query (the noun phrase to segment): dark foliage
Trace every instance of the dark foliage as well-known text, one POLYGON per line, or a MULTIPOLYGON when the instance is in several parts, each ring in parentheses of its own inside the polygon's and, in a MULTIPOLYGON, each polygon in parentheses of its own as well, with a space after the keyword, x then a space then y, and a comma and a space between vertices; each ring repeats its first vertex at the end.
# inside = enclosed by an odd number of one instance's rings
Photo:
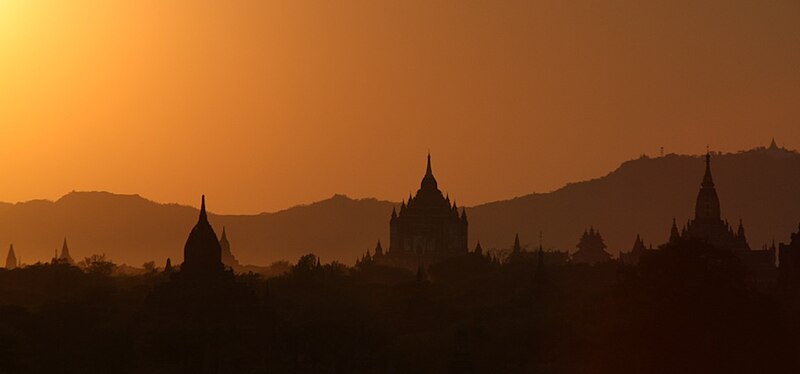
POLYGON ((735 256, 694 242, 679 242, 643 256, 639 267, 623 266, 613 261, 595 265, 548 265, 543 277, 534 277, 537 267, 535 258, 500 264, 472 254, 429 267, 429 280, 419 282, 412 272, 394 270, 367 263, 351 269, 340 264, 320 264, 316 256, 306 255, 284 275, 267 279, 255 274, 219 273, 216 278, 187 278, 179 271, 169 274, 151 272, 136 276, 113 277, 101 272, 86 272, 68 265, 36 265, 10 271, 0 270, 0 373, 74 372, 79 373, 226 373, 303 372, 342 373, 543 372, 552 373, 731 372, 756 372, 793 368, 794 331, 783 328, 793 317, 784 313, 784 293, 757 291, 747 285, 743 268, 735 256))

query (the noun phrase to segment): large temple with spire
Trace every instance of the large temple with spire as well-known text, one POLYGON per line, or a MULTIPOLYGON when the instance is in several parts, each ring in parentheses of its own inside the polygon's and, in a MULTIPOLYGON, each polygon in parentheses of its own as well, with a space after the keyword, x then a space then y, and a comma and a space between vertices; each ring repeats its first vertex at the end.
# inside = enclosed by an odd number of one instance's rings
MULTIPOLYGON (((687 222, 681 233, 677 237, 684 239, 700 240, 720 249, 728 249, 738 251, 751 250, 745 235, 745 230, 741 219, 735 232, 729 223, 721 218, 721 210, 719 198, 717 194, 711 170, 711 157, 708 152, 705 157, 706 165, 705 172, 695 204, 695 217, 687 222)), ((677 227, 674 220, 670 238, 676 238, 677 227)))
POLYGON ((706 167, 702 182, 695 203, 695 218, 689 220, 680 232, 676 222, 673 218, 669 241, 691 240, 700 241, 719 249, 732 251, 737 255, 748 270, 751 280, 758 282, 769 282, 775 279, 776 270, 774 250, 752 250, 747 240, 743 223, 741 218, 735 231, 727 220, 722 219, 720 202, 716 189, 711 169, 711 155, 707 152, 705 159, 706 167))
POLYGON ((374 260, 380 264, 401 267, 416 270, 423 259, 426 265, 441 261, 447 258, 468 252, 468 222, 466 213, 464 208, 459 209, 455 201, 451 201, 449 195, 445 196, 439 188, 432 171, 430 153, 427 160, 427 168, 419 189, 413 197, 409 196, 408 201, 402 201, 398 212, 395 208, 390 217, 390 238, 388 251, 376 251, 374 260))

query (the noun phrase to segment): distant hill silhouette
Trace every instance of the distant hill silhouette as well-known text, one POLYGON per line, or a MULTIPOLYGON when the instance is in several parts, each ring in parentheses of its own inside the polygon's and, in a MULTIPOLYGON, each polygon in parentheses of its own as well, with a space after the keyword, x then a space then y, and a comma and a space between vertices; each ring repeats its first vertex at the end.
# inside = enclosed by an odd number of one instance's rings
MULTIPOLYGON (((160 204, 135 195, 121 195, 104 192, 72 192, 56 201, 37 200, 14 204, 0 203, 0 243, 14 243, 16 252, 25 262, 46 261, 53 257, 55 248, 60 250, 65 235, 76 262, 94 253, 104 253, 114 262, 140 266, 147 261, 154 261, 162 266, 168 257, 182 261, 186 237, 194 224, 198 213, 197 208, 172 204, 160 204)), ((369 248, 373 248, 378 235, 384 236, 393 204, 372 199, 355 200, 336 194, 330 199, 277 212, 254 215, 218 215, 209 212, 210 219, 219 233, 225 225, 234 256, 243 264, 268 264, 277 260, 285 259, 293 262, 302 255, 313 252, 326 261, 336 260, 350 262, 369 248)))
MULTIPOLYGON (((682 225, 691 216, 704 167, 702 157, 670 154, 659 158, 644 157, 623 163, 618 169, 603 177, 569 185, 550 193, 534 194, 467 208, 470 224, 470 249, 479 238, 484 249, 508 248, 513 244, 514 234, 519 233, 523 245, 537 242, 539 230, 544 233, 545 247, 573 250, 583 232, 590 225, 600 230, 611 254, 630 249, 638 232, 646 243, 657 245, 666 241, 673 216, 682 225)), ((104 192, 71 192, 55 202, 42 200, 14 204, 0 203, 0 248, 14 242, 16 254, 26 263, 50 259, 66 235, 75 261, 95 253, 106 253, 111 261, 138 266, 147 261, 163 264, 167 257, 180 261, 186 236, 196 220, 198 209, 174 204, 159 204, 135 195, 120 195, 104 192)), ((380 239, 386 245, 388 238, 388 222, 394 203, 372 199, 354 200, 340 194, 329 199, 276 212, 253 215, 209 215, 218 233, 225 225, 233 253, 242 264, 268 264, 282 258, 293 262, 302 255, 313 252, 326 261, 353 262, 380 239)), ((800 154, 784 150, 759 148, 751 151, 713 156, 712 160, 715 180, 722 205, 722 215, 734 225, 743 218, 751 246, 758 248, 771 240, 786 241, 800 220, 800 154)))

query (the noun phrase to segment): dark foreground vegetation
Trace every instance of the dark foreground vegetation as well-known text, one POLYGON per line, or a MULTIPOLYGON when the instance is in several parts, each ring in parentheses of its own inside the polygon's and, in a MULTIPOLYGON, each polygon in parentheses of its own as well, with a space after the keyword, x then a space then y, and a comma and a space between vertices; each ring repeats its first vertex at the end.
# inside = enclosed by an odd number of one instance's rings
POLYGON ((179 274, 154 271, 138 276, 112 276, 100 266, 84 270, 64 264, 42 264, 0 273, 0 373, 172 373, 179 372, 260 373, 442 373, 447 372, 514 373, 640 373, 761 372, 796 369, 800 315, 796 307, 800 294, 794 286, 778 284, 757 290, 746 283, 743 269, 735 256, 697 243, 683 242, 646 255, 636 268, 612 262, 598 265, 547 265, 538 269, 535 257, 499 264, 475 253, 430 268, 425 275, 363 263, 353 268, 337 264, 320 265, 313 255, 304 256, 284 275, 268 279, 252 274, 234 276, 228 271, 217 279, 191 280, 179 274))

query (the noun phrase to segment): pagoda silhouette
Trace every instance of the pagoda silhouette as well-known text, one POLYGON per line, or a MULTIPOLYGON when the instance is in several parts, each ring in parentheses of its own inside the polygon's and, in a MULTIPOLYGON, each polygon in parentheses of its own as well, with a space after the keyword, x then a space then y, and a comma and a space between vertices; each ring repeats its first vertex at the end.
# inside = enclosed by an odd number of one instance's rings
POLYGON ((238 372, 236 349, 246 349, 249 343, 240 339, 249 335, 259 310, 259 305, 254 293, 245 285, 236 281, 232 270, 226 268, 222 261, 222 247, 209 221, 203 195, 198 221, 189 234, 184 247, 184 260, 177 272, 168 259, 167 270, 163 273, 167 280, 157 285, 147 297, 142 320, 144 335, 151 354, 155 356, 154 362, 163 362, 166 366, 151 369, 167 372, 214 373, 225 372, 238 372))
POLYGON ((383 248, 377 248, 373 260, 381 265, 405 268, 414 271, 419 271, 419 264, 422 256, 426 267, 452 257, 468 253, 468 219, 464 208, 459 209, 455 201, 450 202, 450 197, 443 194, 433 173, 430 154, 428 154, 426 172, 415 195, 402 202, 399 211, 393 209, 390 220, 390 239, 388 252, 384 253, 383 248))
POLYGON ((708 151, 705 156, 705 171, 695 203, 695 212, 694 219, 689 220, 683 228, 679 230, 675 219, 673 219, 668 244, 674 244, 681 241, 696 241, 710 245, 718 249, 731 251, 735 254, 746 268, 750 282, 756 284, 766 284, 773 283, 777 280, 776 257, 776 251, 774 247, 757 250, 752 250, 747 240, 743 223, 740 218, 736 231, 727 221, 722 219, 720 202, 712 174, 711 163, 711 155, 708 151))
POLYGON ((16 268, 20 265, 18 261, 17 257, 15 253, 13 244, 11 244, 8 251, 5 268, 8 270, 12 270, 16 268))

